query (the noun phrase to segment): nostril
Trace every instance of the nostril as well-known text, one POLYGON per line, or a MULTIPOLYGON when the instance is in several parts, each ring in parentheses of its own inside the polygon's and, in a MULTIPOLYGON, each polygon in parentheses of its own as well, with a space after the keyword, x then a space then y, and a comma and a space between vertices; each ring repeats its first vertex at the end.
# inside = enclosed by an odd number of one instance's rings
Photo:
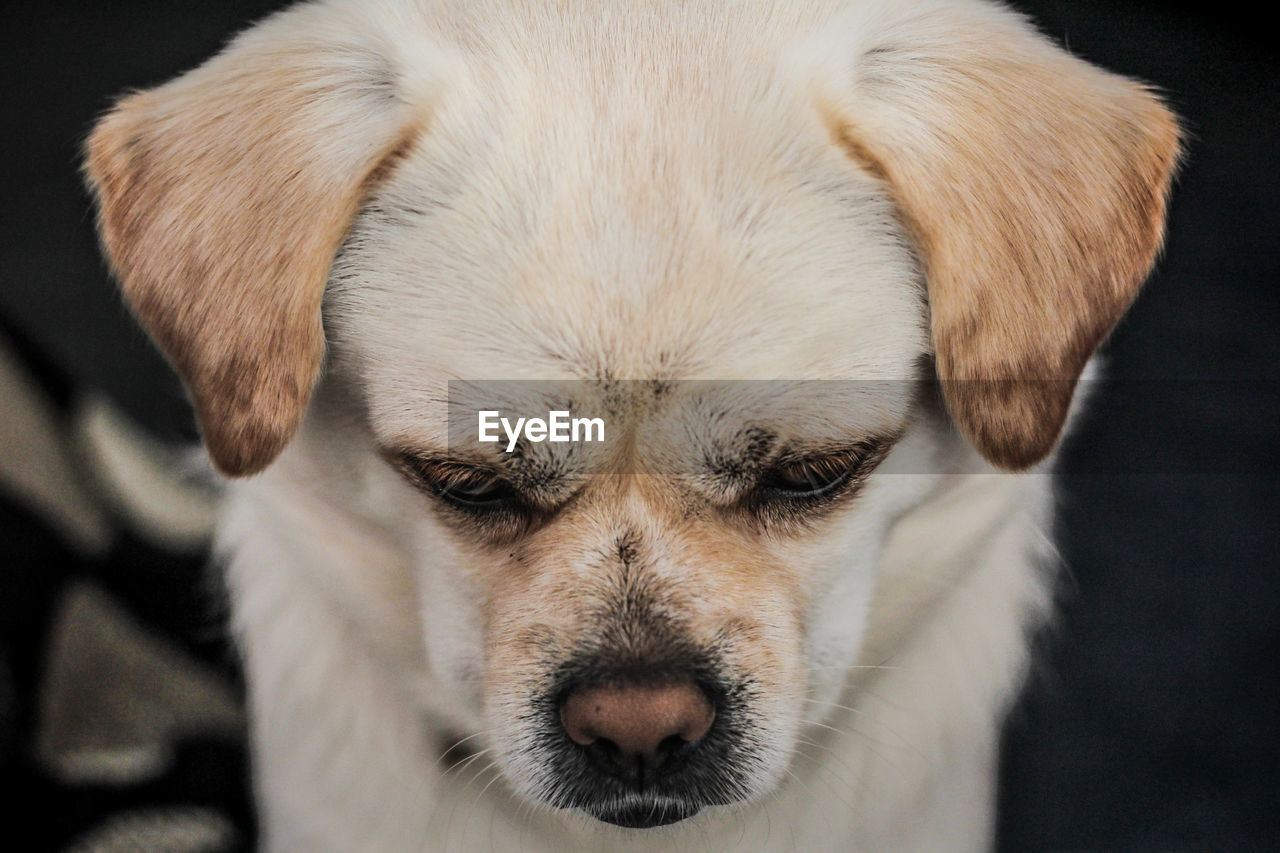
POLYGON ((606 738, 599 738, 584 747, 594 756, 598 765, 607 769, 616 776, 640 785, 654 773, 661 770, 691 744, 679 735, 673 735, 664 739, 652 753, 643 753, 625 752, 614 742, 606 738))
POLYGON ((587 745, 596 751, 610 762, 618 764, 623 763, 624 755, 618 746, 610 740, 606 738, 598 738, 593 742, 587 745))
POLYGON ((581 686, 570 691, 559 711, 562 725, 570 738, 596 756, 600 763, 616 775, 638 780, 646 774, 661 767, 691 744, 697 742, 709 732, 715 717, 715 709, 705 692, 689 679, 658 684, 601 684, 581 686))
POLYGON ((656 752, 656 756, 659 760, 664 761, 668 758, 673 756, 690 743, 681 735, 671 735, 663 740, 658 746, 656 752))

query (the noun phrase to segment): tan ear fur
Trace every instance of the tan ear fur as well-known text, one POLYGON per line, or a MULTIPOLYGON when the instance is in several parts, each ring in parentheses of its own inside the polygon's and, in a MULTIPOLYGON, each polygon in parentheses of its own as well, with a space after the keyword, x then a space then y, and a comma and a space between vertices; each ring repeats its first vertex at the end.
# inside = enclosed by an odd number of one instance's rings
POLYGON ((1168 190, 1179 152, 1179 128, 1173 115, 1143 86, 1093 67, 1049 44, 1016 16, 999 9, 977 10, 943 4, 893 25, 882 42, 865 48, 857 63, 854 99, 837 109, 836 138, 854 157, 887 182, 921 254, 927 281, 937 369, 951 416, 986 459, 1003 468, 1021 469, 1040 461, 1052 450, 1064 424, 1075 385, 1087 360, 1134 299, 1161 245, 1168 190))
POLYGON ((354 29, 342 30, 341 22, 313 25, 309 8, 281 14, 247 33, 203 66, 159 88, 124 98, 95 128, 87 144, 86 173, 98 202, 100 237, 128 302, 187 383, 211 458, 222 471, 235 476, 257 472, 271 462, 291 439, 304 413, 322 361, 321 301, 330 264, 364 197, 368 185, 385 165, 409 146, 421 125, 421 110, 397 97, 397 71, 381 53, 359 43, 354 29))

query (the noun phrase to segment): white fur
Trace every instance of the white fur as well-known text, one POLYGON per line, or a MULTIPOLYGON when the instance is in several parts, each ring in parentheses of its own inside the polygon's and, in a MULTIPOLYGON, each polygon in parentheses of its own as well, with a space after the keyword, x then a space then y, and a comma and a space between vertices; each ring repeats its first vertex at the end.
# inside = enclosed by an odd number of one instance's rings
POLYGON ((893 526, 880 561, 878 587, 862 652, 847 665, 829 664, 849 676, 840 695, 815 706, 800 749, 780 788, 763 802, 745 809, 721 808, 668 828, 629 832, 565 813, 534 810, 515 800, 501 776, 475 772, 489 763, 484 755, 468 771, 448 773, 434 758, 433 721, 449 723, 448 731, 473 733, 476 718, 449 688, 431 677, 415 627, 411 556, 387 549, 392 533, 374 528, 290 480, 296 449, 267 476, 235 487, 223 529, 238 624, 246 652, 264 827, 270 850, 398 850, 982 850, 989 845, 997 730, 1026 665, 1025 632, 1047 614, 1050 574, 1041 566, 1050 549, 1042 532, 1049 510, 1049 479, 1043 475, 974 474, 946 478, 893 526))
MULTIPOLYGON (((361 163, 388 142, 370 137, 407 116, 427 115, 424 129, 372 191, 339 252, 325 292, 326 369, 299 435, 265 474, 232 485, 219 532, 247 666, 257 782, 266 847, 278 851, 655 850, 980 850, 990 845, 997 730, 1026 668, 1026 636, 1048 613, 1050 482, 1045 473, 999 474, 956 434, 940 405, 915 395, 932 345, 919 252, 882 179, 835 143, 824 109, 857 110, 874 126, 892 96, 935 111, 918 79, 899 80, 900 91, 864 94, 853 59, 889 41, 899 53, 918 43, 940 51, 954 20, 1033 38, 1010 12, 979 2, 821 0, 768 3, 534 3, 329 0, 278 15, 235 44, 221 62, 290 40, 331 44, 325 72, 339 78, 352 66, 369 79, 384 60, 396 81, 391 100, 318 86, 312 118, 325 127, 322 162, 361 163), (525 748, 520 684, 489 684, 485 675, 495 653, 478 558, 375 449, 443 441, 449 380, 643 378, 657 374, 674 379, 893 380, 880 389, 860 385, 828 427, 853 436, 900 430, 900 440, 857 497, 818 529, 780 547, 779 568, 805 575, 795 651, 776 649, 799 672, 755 708, 762 734, 751 800, 656 830, 625 830, 538 804, 540 755, 525 748), (465 735, 481 755, 470 766, 448 770, 438 761, 442 739, 465 735)), ((688 566, 659 524, 652 571, 676 583, 688 566)), ((798 401, 796 417, 744 391, 728 410, 823 421, 798 401)), ((644 527, 640 501, 614 506, 616 517, 644 527)), ((690 590, 692 619, 721 618, 690 590)), ((544 616, 569 605, 548 594, 536 603, 544 616)), ((791 619, 785 607, 766 601, 774 624, 791 619)))

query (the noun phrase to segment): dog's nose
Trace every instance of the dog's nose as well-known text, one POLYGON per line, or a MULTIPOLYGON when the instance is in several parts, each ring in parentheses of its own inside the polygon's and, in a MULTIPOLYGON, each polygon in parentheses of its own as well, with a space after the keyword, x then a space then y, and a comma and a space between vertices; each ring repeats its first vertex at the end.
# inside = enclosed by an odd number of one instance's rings
POLYGON ((561 707, 561 722, 569 738, 591 751, 612 775, 641 786, 676 755, 703 738, 710 730, 715 718, 715 707, 703 691, 691 679, 657 684, 601 684, 581 686, 571 691, 561 707))

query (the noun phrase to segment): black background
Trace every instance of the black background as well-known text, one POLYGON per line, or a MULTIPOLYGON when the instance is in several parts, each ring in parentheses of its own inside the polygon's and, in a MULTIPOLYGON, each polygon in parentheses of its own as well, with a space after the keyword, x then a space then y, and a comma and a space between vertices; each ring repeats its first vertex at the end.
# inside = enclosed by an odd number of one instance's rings
MULTIPOLYGON (((1157 85, 1186 122, 1189 153, 1174 196, 1166 255, 1137 305, 1107 345, 1109 383, 1066 448, 1057 537, 1066 562, 1059 620, 1041 641, 1035 675, 1008 728, 1000 803, 1000 846, 1006 850, 1280 850, 1280 533, 1280 447, 1276 425, 1280 415, 1280 300, 1276 211, 1280 206, 1280 83, 1271 27, 1257 4, 1025 0, 1011 4, 1029 13, 1045 32, 1086 59, 1157 85), (1155 453, 1156 464, 1134 465, 1135 456, 1155 453)), ((8 4, 0 14, 0 92, 3 108, 0 167, 0 324, 63 382, 105 389, 151 430, 169 440, 193 434, 180 390, 114 295, 96 249, 90 208, 77 176, 78 145, 95 117, 124 89, 157 84, 209 56, 236 30, 282 3, 241 0, 199 3, 147 2, 8 4)), ((41 549, 10 547, 24 533, 10 524, 0 528, 10 560, 37 559, 41 549)))

